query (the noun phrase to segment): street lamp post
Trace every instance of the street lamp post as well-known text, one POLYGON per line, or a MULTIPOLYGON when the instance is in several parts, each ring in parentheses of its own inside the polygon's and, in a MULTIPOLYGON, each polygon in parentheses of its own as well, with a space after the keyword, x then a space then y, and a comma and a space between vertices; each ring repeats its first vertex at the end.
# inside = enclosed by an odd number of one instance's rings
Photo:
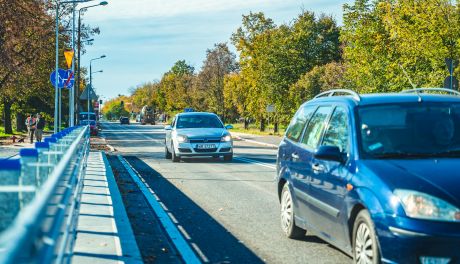
POLYGON ((90 60, 90 84, 88 88, 87 86, 87 103, 88 119, 88 123, 89 121, 90 103, 90 88, 92 89, 92 61, 93 61, 105 58, 107 56, 103 55, 102 56, 90 60))
POLYGON ((56 19, 55 32, 56 41, 55 68, 55 100, 54 123, 54 133, 56 133, 60 130, 61 114, 60 90, 59 86, 59 76, 58 72, 59 66, 59 8, 61 4, 65 4, 70 3, 75 4, 88 2, 93 0, 72 0, 70 1, 56 1, 56 14, 55 21, 56 19))
MULTIPOLYGON (((78 38, 77 36, 78 41, 77 45, 78 51, 77 65, 76 80, 76 87, 75 98, 77 103, 76 104, 77 109, 76 112, 78 110, 79 102, 79 98, 80 80, 80 50, 81 42, 85 42, 88 44, 95 40, 93 39, 86 39, 80 42, 80 26, 78 29, 78 38)), ((78 123, 78 115, 76 117, 78 123)))
POLYGON ((81 15, 82 11, 86 11, 89 8, 99 6, 105 6, 109 3, 107 1, 103 1, 98 4, 84 7, 80 9, 79 8, 78 15, 78 44, 78 53, 77 64, 78 62, 77 69, 77 79, 76 81, 77 93, 78 95, 78 90, 80 87, 80 79, 81 73, 80 69, 81 47, 81 15))

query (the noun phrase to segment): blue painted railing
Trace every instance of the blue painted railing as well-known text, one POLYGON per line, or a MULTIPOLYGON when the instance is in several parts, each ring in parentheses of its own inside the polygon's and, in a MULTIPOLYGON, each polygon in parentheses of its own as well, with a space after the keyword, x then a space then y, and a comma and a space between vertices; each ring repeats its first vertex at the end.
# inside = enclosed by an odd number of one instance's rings
POLYGON ((76 236, 78 213, 82 189, 83 178, 90 146, 89 139, 90 135, 88 126, 70 128, 46 138, 43 142, 35 144, 35 148, 27 149, 21 149, 17 159, 0 159, 0 263, 69 263, 72 255, 74 241, 76 236))

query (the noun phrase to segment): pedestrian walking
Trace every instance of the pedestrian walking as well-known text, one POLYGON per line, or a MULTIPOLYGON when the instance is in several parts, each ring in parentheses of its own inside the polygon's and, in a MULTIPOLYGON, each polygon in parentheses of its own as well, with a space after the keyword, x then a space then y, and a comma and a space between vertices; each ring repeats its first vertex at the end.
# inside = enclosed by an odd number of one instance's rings
POLYGON ((37 142, 41 142, 42 141, 43 131, 45 125, 45 121, 42 117, 40 113, 37 113, 36 118, 36 129, 35 134, 37 142))
POLYGON ((29 114, 26 120, 25 124, 27 128, 28 132, 28 136, 30 140, 31 145, 32 144, 34 139, 34 134, 36 127, 35 128, 36 123, 35 122, 35 117, 34 119, 33 115, 29 114))

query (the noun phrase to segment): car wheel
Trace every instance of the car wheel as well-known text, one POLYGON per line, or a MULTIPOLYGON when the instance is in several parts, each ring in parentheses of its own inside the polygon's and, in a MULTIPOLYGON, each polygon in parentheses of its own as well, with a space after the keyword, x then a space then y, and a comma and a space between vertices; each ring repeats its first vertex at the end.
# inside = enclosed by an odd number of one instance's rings
POLYGON ((380 252, 377 237, 376 237, 374 225, 367 210, 361 210, 358 214, 354 223, 353 232, 353 258, 355 263, 370 264, 376 264, 380 263, 380 252))
POLYGON ((293 204, 291 194, 287 183, 283 187, 281 197, 281 209, 280 213, 281 219, 281 227, 285 234, 289 238, 300 238, 305 236, 306 230, 296 226, 295 222, 293 204))
POLYGON ((172 157, 171 151, 170 153, 166 145, 165 146, 165 158, 167 159, 171 159, 172 157))
POLYGON ((228 154, 230 155, 224 155, 224 161, 228 162, 232 161, 233 157, 233 154, 228 154))
POLYGON ((171 157, 173 162, 178 162, 180 161, 180 157, 176 155, 175 150, 173 144, 171 146, 171 157))

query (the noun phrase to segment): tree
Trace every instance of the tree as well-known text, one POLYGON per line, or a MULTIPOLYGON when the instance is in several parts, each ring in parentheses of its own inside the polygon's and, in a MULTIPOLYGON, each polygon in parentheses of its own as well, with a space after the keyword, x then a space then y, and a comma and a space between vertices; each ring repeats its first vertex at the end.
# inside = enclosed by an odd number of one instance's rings
POLYGON ((291 110, 291 115, 293 115, 300 105, 306 101, 311 99, 318 94, 325 91, 336 88, 339 88, 347 84, 345 82, 343 79, 345 68, 341 63, 336 62, 332 62, 327 64, 319 66, 315 66, 312 70, 302 76, 295 84, 291 85, 289 92, 289 100, 293 103, 293 107, 289 110, 291 110))
POLYGON ((102 114, 109 120, 113 120, 118 119, 123 116, 129 116, 130 113, 126 107, 126 106, 131 104, 130 98, 129 98, 125 96, 120 96, 116 98, 105 102, 104 106, 102 110, 102 114))
POLYGON ((272 19, 266 18, 263 12, 255 13, 251 13, 248 15, 243 15, 242 22, 242 26, 238 28, 231 38, 233 44, 239 52, 240 75, 244 77, 245 82, 243 82, 245 92, 248 96, 247 107, 247 112, 250 117, 258 119, 260 123, 261 130, 264 130, 264 122, 265 106, 267 103, 267 95, 264 90, 261 80, 262 72, 260 69, 260 62, 259 57, 261 56, 260 52, 262 49, 255 47, 261 42, 260 39, 264 33, 277 28, 272 19))
POLYGON ((236 112, 239 116, 243 118, 244 122, 244 128, 248 129, 250 115, 248 110, 249 99, 249 95, 246 89, 249 86, 243 76, 239 73, 233 73, 225 76, 224 83, 224 101, 227 112, 236 112))
POLYGON ((232 39, 240 54, 241 73, 247 81, 248 85, 254 85, 247 87, 248 93, 251 94, 249 108, 252 115, 260 120, 260 129, 264 131, 264 120, 266 116, 265 110, 267 105, 271 104, 275 105, 277 111, 275 117, 275 133, 277 130, 279 121, 287 123, 290 118, 293 105, 289 98, 289 87, 296 82, 304 74, 316 66, 339 60, 340 56, 339 30, 335 22, 331 17, 323 15, 318 17, 312 12, 304 11, 290 25, 275 26, 270 19, 266 19, 263 13, 251 14, 243 17, 243 26, 233 35, 232 39))
POLYGON ((214 49, 208 49, 207 52, 206 59, 203 64, 201 71, 198 75, 199 88, 206 94, 205 99, 208 105, 209 110, 221 116, 224 121, 226 117, 224 101, 224 80, 225 76, 238 70, 238 65, 236 62, 236 55, 230 51, 226 43, 218 43, 220 44, 215 44, 214 49))
POLYGON ((344 5, 344 25, 342 30, 341 39, 344 44, 344 58, 346 66, 345 78, 350 80, 351 87, 361 91, 370 92, 383 92, 398 91, 410 87, 410 78, 416 86, 440 86, 447 73, 443 58, 458 58, 460 34, 459 15, 457 6, 446 0, 436 0, 418 1, 414 0, 384 1, 357 0, 353 5, 344 5), (409 80, 404 72, 409 76, 409 80))
POLYGON ((186 63, 184 60, 179 60, 172 66, 171 70, 164 74, 160 83, 162 92, 164 96, 165 108, 166 111, 172 112, 183 109, 187 107, 191 107, 193 103, 192 95, 193 83, 195 77, 194 72, 194 68, 186 63))
POLYGON ((178 75, 184 75, 188 74, 189 75, 193 75, 194 73, 194 67, 191 67, 193 66, 187 64, 185 60, 180 60, 176 62, 171 69, 170 72, 171 73, 178 75))
MULTIPOLYGON (((3 106, 5 133, 12 133, 12 122, 11 118, 13 111, 16 112, 16 121, 17 129, 20 130, 23 123, 23 115, 25 111, 32 113, 45 111, 45 117, 51 124, 52 120, 51 115, 53 111, 54 89, 49 82, 49 74, 54 67, 55 57, 54 50, 55 36, 54 31, 55 19, 50 11, 56 7, 50 1, 36 0, 0 0, 0 102, 3 106)), ((70 39, 67 32, 70 24, 67 18, 70 10, 65 5, 61 5, 60 15, 59 38, 60 43, 59 50, 61 64, 64 66, 63 51, 69 47, 70 39)), ((62 100, 63 104, 62 109, 67 109, 68 93, 64 91, 62 100)), ((97 33, 97 29, 87 33, 90 34, 97 33)))

